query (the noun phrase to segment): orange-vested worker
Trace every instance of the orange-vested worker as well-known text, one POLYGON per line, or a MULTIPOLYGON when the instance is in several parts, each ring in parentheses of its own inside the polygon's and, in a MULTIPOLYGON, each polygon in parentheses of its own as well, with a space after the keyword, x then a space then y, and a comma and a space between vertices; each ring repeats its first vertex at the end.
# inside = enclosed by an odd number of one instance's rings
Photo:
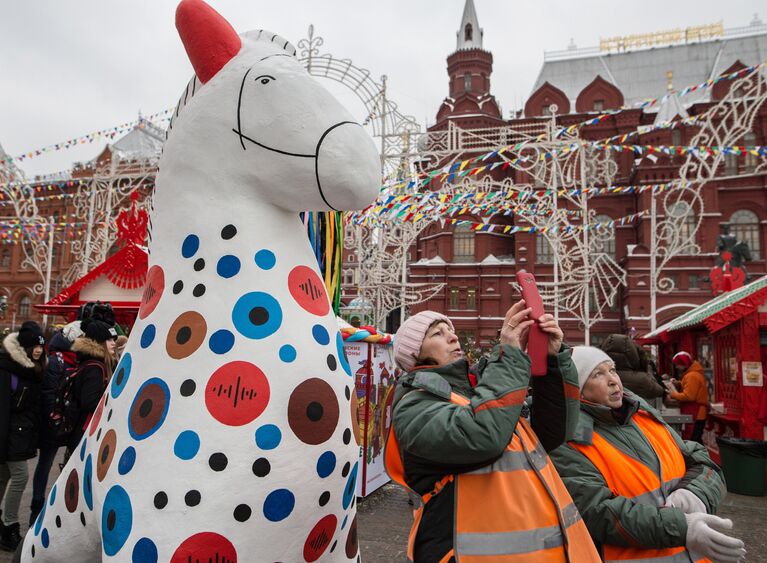
POLYGON ((721 470, 711 459, 703 445, 681 439, 644 400, 624 389, 613 362, 603 351, 593 347, 575 346, 572 355, 578 372, 581 389, 581 416, 573 439, 551 453, 551 457, 574 500, 605 562, 678 563, 702 562, 735 563, 746 557, 743 542, 724 533, 732 528, 732 522, 714 515, 724 493, 724 482, 721 470))
POLYGON ((681 382, 674 379, 670 382, 673 387, 669 389, 669 397, 679 402, 681 413, 691 415, 694 423, 684 425, 682 436, 685 440, 691 440, 702 444, 702 436, 708 412, 708 404, 709 400, 708 387, 702 365, 687 352, 682 351, 672 356, 672 363, 677 370, 682 373, 681 382))
POLYGON ((570 349, 562 344, 562 332, 551 315, 542 315, 540 325, 548 337, 548 374, 531 379, 530 360, 525 352, 528 332, 533 321, 526 319, 531 310, 521 300, 508 310, 500 335, 500 344, 470 372, 451 321, 440 313, 425 311, 411 317, 399 328, 394 340, 395 360, 408 373, 399 379, 394 398, 393 421, 385 449, 386 468, 392 479, 418 494, 424 503, 416 509, 408 546, 408 561, 419 563, 473 562, 538 563, 597 563, 600 558, 573 502, 546 452, 562 443, 575 426, 577 411, 577 376, 570 358, 570 349), (531 425, 520 416, 529 385, 533 388, 531 425))

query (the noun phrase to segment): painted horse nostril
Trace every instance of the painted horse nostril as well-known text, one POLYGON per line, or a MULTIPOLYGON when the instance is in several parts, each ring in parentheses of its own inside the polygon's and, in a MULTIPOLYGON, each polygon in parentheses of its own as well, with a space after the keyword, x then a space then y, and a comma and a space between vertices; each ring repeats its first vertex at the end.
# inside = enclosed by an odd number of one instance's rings
POLYGON ((318 186, 323 199, 330 209, 335 209, 343 203, 343 209, 362 209, 371 203, 377 195, 380 187, 381 180, 380 159, 374 141, 358 123, 344 122, 331 127, 323 136, 319 143, 317 151, 316 172, 318 186))

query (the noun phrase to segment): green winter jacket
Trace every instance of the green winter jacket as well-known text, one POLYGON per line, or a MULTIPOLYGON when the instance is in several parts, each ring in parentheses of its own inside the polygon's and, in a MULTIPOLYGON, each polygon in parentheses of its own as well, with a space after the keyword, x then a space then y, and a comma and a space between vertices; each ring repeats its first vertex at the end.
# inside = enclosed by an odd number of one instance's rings
MULTIPOLYGON (((399 379, 394 398, 393 427, 402 455, 406 483, 422 496, 431 491, 444 475, 469 472, 492 463, 501 455, 510 441, 523 407, 520 403, 492 408, 479 408, 494 400, 503 403, 502 399, 510 393, 531 388, 535 400, 531 410, 531 425, 546 450, 552 450, 571 437, 577 426, 579 401, 565 397, 565 382, 577 387, 577 373, 570 357, 570 350, 564 345, 557 356, 549 356, 547 376, 530 378, 530 358, 520 349, 499 345, 471 371, 479 378, 475 388, 470 384, 468 363, 463 359, 444 366, 417 368, 399 379), (460 406, 450 402, 451 390, 470 399, 470 406, 460 406)), ((439 561, 453 546, 454 489, 451 482, 426 505, 415 544, 415 560, 419 562, 439 561)))
MULTIPOLYGON (((682 510, 670 507, 666 508, 637 503, 625 497, 614 496, 601 474, 589 459, 572 447, 569 443, 591 444, 593 432, 597 433, 615 447, 648 466, 657 474, 660 470, 659 461, 650 444, 632 418, 640 408, 666 426, 659 414, 642 399, 625 390, 623 407, 614 411, 608 407, 582 403, 579 423, 573 440, 555 450, 550 456, 581 514, 598 549, 605 544, 627 547, 670 548, 685 545, 687 526, 682 510)), ((687 488, 703 501, 709 514, 715 513, 721 500, 724 488, 724 480, 721 470, 710 458, 704 446, 694 442, 682 440, 675 431, 669 428, 686 461, 686 474, 676 488, 687 488)))

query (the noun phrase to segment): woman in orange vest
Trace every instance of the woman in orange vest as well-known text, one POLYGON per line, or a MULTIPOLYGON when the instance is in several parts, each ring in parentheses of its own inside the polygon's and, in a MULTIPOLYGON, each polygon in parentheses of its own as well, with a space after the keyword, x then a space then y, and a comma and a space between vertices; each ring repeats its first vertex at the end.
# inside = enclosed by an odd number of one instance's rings
POLYGON ((694 441, 702 444, 702 435, 705 425, 708 409, 709 396, 708 391, 708 385, 704 374, 703 367, 698 361, 694 360, 688 352, 682 351, 673 356, 672 363, 677 370, 683 374, 680 383, 674 378, 669 384, 669 398, 680 402, 680 413, 692 415, 694 424, 685 424, 682 435, 684 439, 694 441))
POLYGON ((660 562, 667 563, 712 561, 728 563, 741 561, 745 555, 742 541, 722 533, 732 528, 732 522, 714 515, 724 492, 724 483, 721 469, 711 461, 705 448, 694 442, 684 442, 645 401, 623 388, 613 362, 605 353, 597 348, 579 346, 573 348, 573 360, 577 369, 581 395, 581 415, 574 438, 553 452, 551 456, 605 561, 660 562))
POLYGON ((500 335, 500 344, 470 372, 451 321, 440 313, 425 311, 410 317, 395 334, 394 351, 397 364, 407 373, 399 379, 394 398, 393 421, 385 451, 386 468, 392 479, 420 495, 423 504, 416 509, 408 546, 408 560, 414 562, 597 563, 600 559, 576 508, 545 452, 560 445, 575 426, 577 411, 577 377, 562 332, 551 315, 543 315, 538 322, 548 337, 548 374, 530 379, 530 359, 525 352, 527 335, 533 320, 526 320, 530 312, 521 300, 508 310, 500 335), (519 417, 530 385, 533 391, 532 424, 519 417))

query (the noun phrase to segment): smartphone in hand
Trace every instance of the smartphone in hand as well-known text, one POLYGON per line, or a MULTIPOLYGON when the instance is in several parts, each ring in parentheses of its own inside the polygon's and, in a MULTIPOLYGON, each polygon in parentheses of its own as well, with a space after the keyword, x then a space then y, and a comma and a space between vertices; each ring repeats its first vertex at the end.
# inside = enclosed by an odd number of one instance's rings
POLYGON ((538 321, 544 313, 543 303, 533 275, 525 270, 519 270, 516 274, 516 278, 521 290, 521 293, 527 307, 532 309, 529 318, 537 321, 530 328, 528 338, 527 353, 531 360, 531 372, 533 376, 545 376, 547 371, 548 337, 540 328, 538 321))

